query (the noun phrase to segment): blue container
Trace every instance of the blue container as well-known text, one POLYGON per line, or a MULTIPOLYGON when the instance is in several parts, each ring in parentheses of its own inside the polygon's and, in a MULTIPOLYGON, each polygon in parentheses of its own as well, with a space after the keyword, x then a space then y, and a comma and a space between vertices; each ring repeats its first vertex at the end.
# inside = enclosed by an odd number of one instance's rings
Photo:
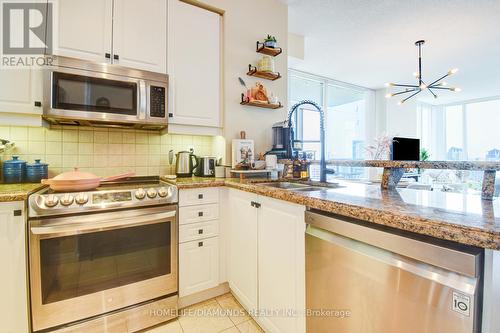
POLYGON ((35 163, 29 164, 27 164, 26 169, 26 181, 29 182, 33 183, 37 183, 41 182, 42 179, 47 179, 48 177, 48 164, 40 162, 40 159, 35 159, 35 163))
POLYGON ((3 179, 5 183, 21 183, 25 180, 26 166, 26 162, 21 160, 20 161, 18 156, 12 156, 12 160, 5 161, 3 164, 3 179))

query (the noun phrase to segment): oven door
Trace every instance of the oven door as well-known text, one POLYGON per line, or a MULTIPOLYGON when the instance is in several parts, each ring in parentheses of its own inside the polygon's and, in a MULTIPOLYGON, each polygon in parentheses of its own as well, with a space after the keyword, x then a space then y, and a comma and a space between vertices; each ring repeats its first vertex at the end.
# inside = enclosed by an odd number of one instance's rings
POLYGON ((94 214, 80 216, 30 221, 30 246, 29 251, 32 316, 33 330, 37 331, 77 321, 150 300, 177 293, 177 226, 176 217, 177 211, 175 206, 159 207, 94 214))

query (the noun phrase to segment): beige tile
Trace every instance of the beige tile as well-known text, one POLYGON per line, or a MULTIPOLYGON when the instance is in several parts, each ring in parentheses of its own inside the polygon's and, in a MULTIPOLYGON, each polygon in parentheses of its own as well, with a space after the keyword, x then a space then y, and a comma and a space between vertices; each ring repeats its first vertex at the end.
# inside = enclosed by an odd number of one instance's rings
POLYGON ((94 132, 90 130, 79 130, 78 137, 78 141, 81 143, 92 143, 94 138, 94 132))
POLYGON ((135 132, 135 143, 138 144, 147 144, 149 143, 148 134, 146 133, 137 132, 136 134, 135 132))
POLYGON ((95 155, 93 160, 93 164, 94 168, 98 168, 107 167, 108 165, 108 156, 106 155, 95 155))
POLYGON ((78 131, 75 127, 75 129, 63 129, 62 141, 65 143, 72 142, 78 142, 78 131))
POLYGON ((123 154, 135 154, 135 144, 125 144, 125 142, 122 146, 123 149, 122 150, 123 154))
POLYGON ((172 135, 171 139, 171 143, 175 145, 179 145, 182 144, 182 135, 172 135))
POLYGON ((147 176, 148 174, 148 168, 146 167, 136 167, 135 170, 137 176, 147 176))
POLYGON ((134 167, 136 162, 135 157, 135 155, 123 155, 122 157, 123 159, 122 164, 125 168, 127 166, 134 167))
POLYGON ((187 145, 192 145, 193 143, 193 136, 187 135, 183 135, 182 138, 182 144, 187 145))
POLYGON ((74 155, 78 154, 78 143, 74 142, 63 142, 62 151, 63 155, 74 155))
POLYGON ((94 154, 97 155, 107 155, 108 153, 108 144, 98 143, 94 143, 94 154))
POLYGON ((29 152, 29 142, 27 141, 15 141, 15 146, 12 150, 12 154, 18 155, 23 154, 28 154, 29 152))
POLYGON ((49 164, 49 168, 58 168, 62 167, 62 156, 60 155, 46 155, 45 162, 49 164))
POLYGON ((179 321, 185 333, 217 333, 234 326, 230 319, 224 315, 221 307, 215 300, 211 300, 193 306, 183 310, 179 319, 179 321))
POLYGON ((46 154, 62 154, 62 142, 48 141, 45 143, 46 149, 46 154))
POLYGON ((149 330, 147 330, 143 333, 183 333, 182 327, 181 326, 178 320, 174 320, 162 325, 161 325, 149 330))
POLYGON ((29 154, 45 154, 45 142, 37 141, 30 141, 28 144, 28 150, 29 154))
POLYGON ((44 128, 34 127, 30 127, 28 130, 28 137, 30 141, 45 141, 45 130, 44 128))
POLYGON ((148 167, 148 176, 159 176, 160 174, 160 167, 148 167))
POLYGON ((75 167, 78 167, 78 155, 63 155, 63 168, 69 168, 69 170, 68 171, 75 167))
POLYGON ((89 168, 93 167, 93 156, 91 155, 79 155, 78 158, 78 166, 81 168, 89 168))
POLYGON ((110 156, 110 157, 108 161, 108 166, 111 167, 121 167, 123 159, 121 155, 117 155, 115 156, 110 156))
POLYGON ((149 141, 148 139, 150 145, 159 145, 161 142, 161 138, 160 134, 155 132, 156 133, 150 133, 148 136, 149 141))
POLYGON ((248 320, 236 326, 241 333, 265 333, 258 325, 254 320, 248 320))
POLYGON ((148 154, 149 152, 149 146, 146 144, 136 144, 135 149, 135 153, 138 154, 148 154))
POLYGON ((139 167, 147 167, 149 163, 149 159, 148 155, 135 155, 135 165, 139 167))
POLYGON ((9 139, 10 139, 10 127, 8 126, 0 126, 0 138, 9 139))
POLYGON ((171 135, 167 134, 163 134, 162 136, 161 134, 161 144, 164 145, 170 145, 171 143, 171 135))
POLYGON ((52 141, 58 142, 62 141, 62 131, 58 129, 48 129, 46 133, 46 141, 49 141, 54 142, 52 141))
POLYGON ((152 166, 152 167, 156 166, 160 166, 160 155, 149 155, 148 166, 152 166))
POLYGON ((109 135, 109 143, 121 144, 123 141, 123 134, 120 132, 110 132, 109 135))
POLYGON ((149 154, 160 154, 161 152, 160 145, 152 144, 150 144, 149 147, 149 154))
POLYGON ((123 143, 132 144, 136 143, 135 142, 135 132, 124 132, 122 137, 123 143))
POLYGON ((107 144, 108 142, 108 132, 100 131, 95 131, 94 134, 94 143, 103 144, 107 144))
POLYGON ((11 127, 10 130, 10 139, 13 141, 24 141, 28 140, 28 128, 26 127, 19 127, 15 126, 17 127, 11 127))
POLYGON ((235 325, 237 325, 245 321, 250 320, 250 317, 244 309, 234 297, 229 293, 218 297, 216 299, 220 306, 226 311, 227 311, 227 315, 235 325))
POLYGON ((108 150, 109 148, 109 154, 112 155, 121 155, 122 153, 122 144, 109 144, 108 150))
POLYGON ((94 152, 94 147, 93 143, 78 143, 78 151, 79 155, 92 155, 94 152))

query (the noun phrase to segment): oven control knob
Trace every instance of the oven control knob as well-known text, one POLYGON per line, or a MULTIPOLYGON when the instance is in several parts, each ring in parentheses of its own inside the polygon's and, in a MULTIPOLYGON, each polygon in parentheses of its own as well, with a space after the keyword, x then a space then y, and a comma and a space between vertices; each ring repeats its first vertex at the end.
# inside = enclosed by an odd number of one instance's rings
POLYGON ((80 205, 83 205, 87 203, 89 199, 89 198, 86 194, 82 193, 79 193, 75 198, 75 202, 80 205))
POLYGON ((152 199, 153 197, 154 199, 157 195, 157 193, 156 189, 152 188, 151 188, 147 190, 147 196, 152 199))
POLYGON ((58 204, 59 200, 57 196, 53 195, 50 195, 45 198, 45 206, 46 206, 50 208, 54 207, 58 204))
POLYGON ((164 196, 165 198, 168 194, 168 192, 166 188, 165 187, 161 187, 158 191, 158 195, 163 198, 164 196))
POLYGON ((68 194, 66 194, 60 199, 60 203, 65 206, 69 206, 73 203, 74 199, 74 197, 68 194))
POLYGON ((144 189, 141 188, 139 189, 135 192, 135 196, 136 198, 141 200, 145 198, 146 194, 146 191, 145 193, 144 189))

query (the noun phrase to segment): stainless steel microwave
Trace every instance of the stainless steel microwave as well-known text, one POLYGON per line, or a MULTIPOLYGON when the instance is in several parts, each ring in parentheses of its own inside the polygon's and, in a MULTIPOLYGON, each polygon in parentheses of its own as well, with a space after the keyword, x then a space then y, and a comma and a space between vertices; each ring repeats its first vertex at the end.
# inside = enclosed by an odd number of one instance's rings
POLYGON ((44 84, 43 117, 52 124, 131 128, 157 130, 167 128, 168 115, 167 108, 168 76, 164 74, 138 70, 115 65, 95 63, 64 57, 56 57, 51 65, 44 70, 44 84))

